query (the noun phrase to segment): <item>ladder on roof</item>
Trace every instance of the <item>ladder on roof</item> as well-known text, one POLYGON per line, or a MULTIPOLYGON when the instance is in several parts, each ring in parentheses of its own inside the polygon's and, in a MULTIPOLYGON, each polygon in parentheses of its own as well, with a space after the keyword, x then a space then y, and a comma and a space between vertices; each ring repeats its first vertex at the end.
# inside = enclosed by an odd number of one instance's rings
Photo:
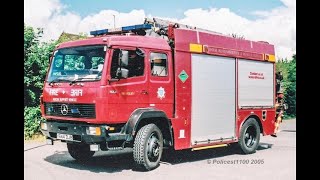
POLYGON ((153 30, 158 33, 162 35, 166 35, 169 27, 169 25, 171 25, 175 28, 187 29, 196 30, 198 31, 205 32, 213 34, 224 35, 221 33, 217 32, 200 28, 196 28, 198 27, 183 24, 174 22, 171 21, 158 18, 145 18, 144 24, 149 24, 153 26, 153 30))
POLYGON ((139 35, 144 35, 148 34, 150 36, 155 36, 157 37, 162 36, 160 37, 170 40, 168 39, 173 39, 173 29, 176 28, 183 29, 187 29, 214 34, 223 35, 223 34, 213 31, 203 29, 179 23, 176 23, 171 21, 158 18, 145 18, 145 20, 143 24, 134 25, 116 28, 110 29, 104 29, 92 31, 90 31, 90 35, 97 36, 109 35, 120 34, 124 34, 128 35, 132 33, 139 35))

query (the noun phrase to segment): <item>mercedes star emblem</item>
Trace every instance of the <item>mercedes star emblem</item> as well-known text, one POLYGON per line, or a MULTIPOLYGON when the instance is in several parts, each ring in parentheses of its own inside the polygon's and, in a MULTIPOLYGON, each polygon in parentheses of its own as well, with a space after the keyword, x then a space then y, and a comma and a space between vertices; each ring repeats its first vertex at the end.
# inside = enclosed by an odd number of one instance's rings
POLYGON ((63 115, 67 115, 68 111, 68 106, 66 104, 62 104, 61 107, 61 114, 63 115))

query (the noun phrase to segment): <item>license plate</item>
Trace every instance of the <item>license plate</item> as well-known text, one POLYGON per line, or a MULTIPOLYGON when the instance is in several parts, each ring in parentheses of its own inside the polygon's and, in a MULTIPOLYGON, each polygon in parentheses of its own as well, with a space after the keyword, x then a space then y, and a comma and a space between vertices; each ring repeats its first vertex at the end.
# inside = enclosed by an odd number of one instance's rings
POLYGON ((57 133, 57 139, 64 140, 68 140, 72 141, 73 140, 73 136, 71 135, 65 134, 61 134, 57 133))

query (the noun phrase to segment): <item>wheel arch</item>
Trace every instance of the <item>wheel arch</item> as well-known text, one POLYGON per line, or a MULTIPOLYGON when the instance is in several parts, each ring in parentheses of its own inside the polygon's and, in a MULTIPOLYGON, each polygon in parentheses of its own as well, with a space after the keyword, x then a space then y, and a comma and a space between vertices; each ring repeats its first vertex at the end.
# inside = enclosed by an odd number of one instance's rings
POLYGON ((129 119, 125 126, 124 131, 124 133, 128 135, 127 141, 129 141, 133 140, 140 128, 141 128, 145 125, 153 123, 160 129, 163 134, 163 138, 167 141, 172 143, 169 143, 170 146, 173 145, 173 134, 171 126, 171 122, 163 111, 153 108, 141 108, 137 109, 131 114, 129 119))
POLYGON ((239 131, 239 133, 243 125, 247 120, 248 122, 248 119, 252 118, 256 120, 258 124, 260 129, 260 133, 264 134, 263 133, 263 128, 262 123, 259 117, 255 114, 252 114, 250 115, 242 122, 240 126, 239 131))

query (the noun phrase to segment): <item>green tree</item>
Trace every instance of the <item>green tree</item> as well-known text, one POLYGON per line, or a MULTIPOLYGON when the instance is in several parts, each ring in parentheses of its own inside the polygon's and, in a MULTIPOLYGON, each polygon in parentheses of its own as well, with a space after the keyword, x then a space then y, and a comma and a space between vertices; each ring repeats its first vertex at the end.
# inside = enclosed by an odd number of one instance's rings
POLYGON ((39 28, 35 30, 31 27, 24 25, 24 107, 24 130, 25 138, 30 138, 34 134, 39 132, 39 123, 41 119, 41 114, 39 104, 39 98, 41 94, 46 73, 48 66, 48 59, 49 55, 55 47, 56 42, 52 41, 40 43, 39 40, 43 33, 43 30, 39 28))
POLYGON ((283 75, 282 88, 283 86, 284 92, 284 98, 289 107, 287 111, 286 109, 285 115, 288 117, 295 117, 296 115, 296 55, 292 55, 292 59, 288 60, 289 59, 283 59, 279 60, 276 64, 276 67, 277 71, 281 71, 283 75))
POLYGON ((296 55, 294 55, 292 59, 289 63, 288 70, 288 75, 287 79, 288 83, 287 88, 284 95, 285 95, 285 100, 288 105, 289 105, 289 109, 287 110, 287 114, 291 116, 296 116, 296 55))
POLYGON ((25 25, 24 28, 24 106, 34 107, 39 105, 39 97, 40 97, 47 69, 48 68, 49 56, 52 52, 56 44, 57 43, 53 41, 40 43, 39 39, 43 33, 43 29, 37 29, 36 31, 31 27, 25 25))
POLYGON ((72 35, 72 39, 68 36, 63 36, 56 41, 40 42, 39 39, 43 34, 43 29, 39 28, 35 29, 29 26, 24 25, 24 107, 24 123, 25 137, 28 138, 32 137, 32 135, 39 132, 39 123, 41 120, 41 113, 39 103, 39 99, 42 92, 45 78, 49 65, 49 57, 52 53, 54 49, 57 44, 62 42, 86 38, 87 34, 81 33, 78 35, 72 35))

